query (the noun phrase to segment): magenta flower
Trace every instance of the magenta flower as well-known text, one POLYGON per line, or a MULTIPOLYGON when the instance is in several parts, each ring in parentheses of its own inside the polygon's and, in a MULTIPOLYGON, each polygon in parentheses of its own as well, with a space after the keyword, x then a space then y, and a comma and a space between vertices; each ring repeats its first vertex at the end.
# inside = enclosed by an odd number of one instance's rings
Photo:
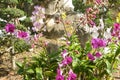
POLYGON ((77 76, 70 68, 68 75, 69 73, 67 80, 76 80, 77 76))
POLYGON ((98 58, 100 58, 102 56, 100 52, 98 52, 94 55, 98 58))
POLYGON ((105 40, 98 38, 93 38, 91 42, 91 43, 93 47, 94 48, 105 47, 107 44, 106 40, 105 40))
POLYGON ((91 20, 90 22, 89 20, 89 24, 94 27, 95 26, 96 26, 95 22, 91 20))
POLYGON ((58 67, 57 71, 56 80, 64 80, 64 75, 63 77, 62 72, 58 67))
POLYGON ((95 57, 90 53, 88 53, 87 55, 90 61, 91 59, 91 61, 95 60, 95 57))
POLYGON ((62 55, 63 58, 65 58, 68 54, 67 50, 63 50, 62 55))
POLYGON ((8 23, 7 25, 6 23, 5 29, 7 33, 9 33, 7 32, 13 33, 15 29, 15 25, 10 23, 8 23))
POLYGON ((66 65, 72 63, 72 57, 67 56, 62 62, 63 65, 66 65))
POLYGON ((23 39, 27 38, 29 34, 27 32, 23 31, 18 31, 17 37, 19 38, 23 38, 23 39))
POLYGON ((115 23, 114 25, 114 29, 115 31, 120 30, 120 24, 119 23, 115 23))
POLYGON ((120 24, 119 23, 115 23, 114 26, 112 33, 112 36, 117 37, 118 37, 119 40, 120 38, 120 24))

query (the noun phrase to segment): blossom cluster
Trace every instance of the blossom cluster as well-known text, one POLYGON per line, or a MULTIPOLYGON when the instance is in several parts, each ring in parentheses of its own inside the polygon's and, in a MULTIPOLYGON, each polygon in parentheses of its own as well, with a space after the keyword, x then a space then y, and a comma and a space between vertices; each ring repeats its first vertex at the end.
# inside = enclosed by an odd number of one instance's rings
POLYGON ((16 29, 15 25, 11 23, 7 23, 5 27, 5 31, 8 33, 16 35, 17 38, 22 39, 27 39, 29 36, 28 32, 23 31, 19 30, 16 30, 16 29))
MULTIPOLYGON (((63 59, 61 63, 60 63, 58 68, 57 71, 56 80, 65 80, 65 75, 64 77, 62 68, 64 68, 68 65, 72 63, 72 57, 68 56, 68 53, 65 49, 62 53, 62 57, 63 59)), ((70 67, 68 74, 68 78, 67 76, 66 80, 76 80, 77 76, 70 67)))
MULTIPOLYGON (((102 47, 106 47, 107 43, 107 41, 103 39, 97 38, 93 38, 91 41, 92 47, 97 50, 97 49, 102 47)), ((92 53, 88 53, 87 55, 90 61, 91 60, 92 61, 96 59, 97 58, 99 58, 103 55, 98 51, 94 53, 94 56, 92 53)))
POLYGON ((120 23, 116 23, 115 22, 114 27, 112 31, 112 36, 117 37, 119 41, 120 39, 120 23))
POLYGON ((89 59, 89 60, 93 61, 97 58, 99 58, 103 55, 99 52, 96 52, 94 56, 92 53, 88 53, 87 55, 89 59))
POLYGON ((32 27, 33 31, 37 31, 36 32, 40 30, 44 23, 43 20, 45 17, 45 8, 39 6, 35 6, 34 9, 35 9, 32 13, 31 20, 33 24, 33 29, 32 27))
POLYGON ((93 38, 91 42, 92 46, 92 47, 96 49, 96 48, 105 47, 107 45, 107 41, 103 39, 97 38, 93 38))
POLYGON ((99 14, 99 9, 96 7, 91 7, 86 9, 87 21, 89 25, 90 23, 90 26, 95 26, 94 19, 95 19, 97 14, 99 14))

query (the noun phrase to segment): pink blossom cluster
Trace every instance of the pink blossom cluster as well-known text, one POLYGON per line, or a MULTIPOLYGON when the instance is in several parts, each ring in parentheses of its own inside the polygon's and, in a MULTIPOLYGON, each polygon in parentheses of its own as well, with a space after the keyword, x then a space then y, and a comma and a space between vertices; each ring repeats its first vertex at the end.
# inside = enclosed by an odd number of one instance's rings
POLYGON ((94 19, 95 19, 97 14, 99 13, 99 9, 97 8, 93 8, 91 7, 86 9, 86 13, 88 24, 90 24, 90 26, 95 26, 94 19))
POLYGON ((93 48, 97 49, 98 48, 102 47, 106 47, 107 43, 107 41, 103 39, 97 38, 93 38, 91 42, 93 48))
POLYGON ((15 25, 10 23, 8 23, 7 25, 6 23, 5 29, 7 33, 13 33, 15 29, 15 25))
POLYGON ((21 39, 24 39, 30 36, 29 35, 27 32, 23 31, 18 31, 17 33, 17 37, 21 39))
POLYGON ((95 2, 98 6, 99 5, 102 3, 102 0, 95 0, 95 2))
POLYGON ((93 61, 97 58, 99 58, 103 55, 99 52, 96 52, 94 56, 92 53, 88 53, 87 56, 90 61, 93 61))
POLYGON ((112 36, 117 37, 119 41, 120 39, 120 23, 116 23, 115 22, 114 27, 112 31, 112 36))
POLYGON ((104 39, 98 38, 93 38, 91 41, 92 46, 95 50, 96 51, 92 54, 93 53, 88 53, 87 56, 89 60, 93 61, 97 58, 99 58, 103 55, 97 50, 102 47, 106 47, 107 43, 108 42, 104 39))
POLYGON ((65 66, 72 63, 72 57, 68 56, 68 53, 65 49, 62 53, 63 60, 62 61, 61 65, 64 66, 65 66))
POLYGON ((63 72, 59 67, 57 70, 56 80, 72 80, 76 80, 77 75, 74 73, 72 69, 69 70, 67 79, 65 79, 64 74, 63 76, 63 72))
POLYGON ((45 8, 39 6, 35 6, 34 9, 35 9, 32 13, 31 20, 33 24, 33 29, 32 27, 33 31, 39 31, 43 25, 44 24, 43 20, 45 17, 45 8))
POLYGON ((16 37, 21 39, 25 39, 29 37, 29 34, 27 32, 19 30, 16 30, 18 32, 15 32, 15 28, 16 29, 15 25, 11 23, 7 23, 5 27, 5 31, 8 33, 11 33, 12 35, 12 33, 16 35, 16 37))
POLYGON ((65 50, 63 50, 62 55, 63 60, 62 61, 59 65, 58 69, 57 70, 56 80, 76 80, 77 76, 73 71, 72 69, 69 69, 68 75, 66 79, 65 76, 64 77, 62 68, 67 66, 68 65, 72 63, 72 57, 68 56, 68 52, 65 50))
POLYGON ((34 34, 31 38, 31 45, 32 43, 31 47, 34 48, 35 48, 37 43, 39 42, 39 38, 43 36, 43 34, 41 33, 37 33, 39 34, 34 34))

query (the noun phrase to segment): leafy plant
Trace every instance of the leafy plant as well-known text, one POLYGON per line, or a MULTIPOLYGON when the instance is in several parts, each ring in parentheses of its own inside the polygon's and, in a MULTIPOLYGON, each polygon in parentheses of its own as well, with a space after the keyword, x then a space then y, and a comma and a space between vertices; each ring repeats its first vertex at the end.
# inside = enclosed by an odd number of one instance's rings
POLYGON ((51 54, 47 53, 45 49, 44 49, 39 53, 41 54, 36 55, 38 56, 32 57, 32 60, 28 62, 28 60, 25 60, 24 63, 20 64, 22 63, 17 63, 18 68, 19 66, 18 74, 19 74, 23 75, 25 80, 43 80, 50 79, 54 79, 56 74, 54 73, 56 73, 57 63, 59 58, 58 54, 59 56, 59 53, 55 53, 51 54))

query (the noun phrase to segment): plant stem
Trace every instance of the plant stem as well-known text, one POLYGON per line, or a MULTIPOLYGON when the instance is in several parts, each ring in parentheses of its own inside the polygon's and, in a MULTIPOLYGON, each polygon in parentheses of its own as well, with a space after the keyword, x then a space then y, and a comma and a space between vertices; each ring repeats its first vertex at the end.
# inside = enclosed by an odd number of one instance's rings
POLYGON ((12 49, 10 50, 11 62, 12 68, 14 71, 16 67, 15 60, 15 56, 14 45, 14 41, 11 36, 11 43, 12 49))

